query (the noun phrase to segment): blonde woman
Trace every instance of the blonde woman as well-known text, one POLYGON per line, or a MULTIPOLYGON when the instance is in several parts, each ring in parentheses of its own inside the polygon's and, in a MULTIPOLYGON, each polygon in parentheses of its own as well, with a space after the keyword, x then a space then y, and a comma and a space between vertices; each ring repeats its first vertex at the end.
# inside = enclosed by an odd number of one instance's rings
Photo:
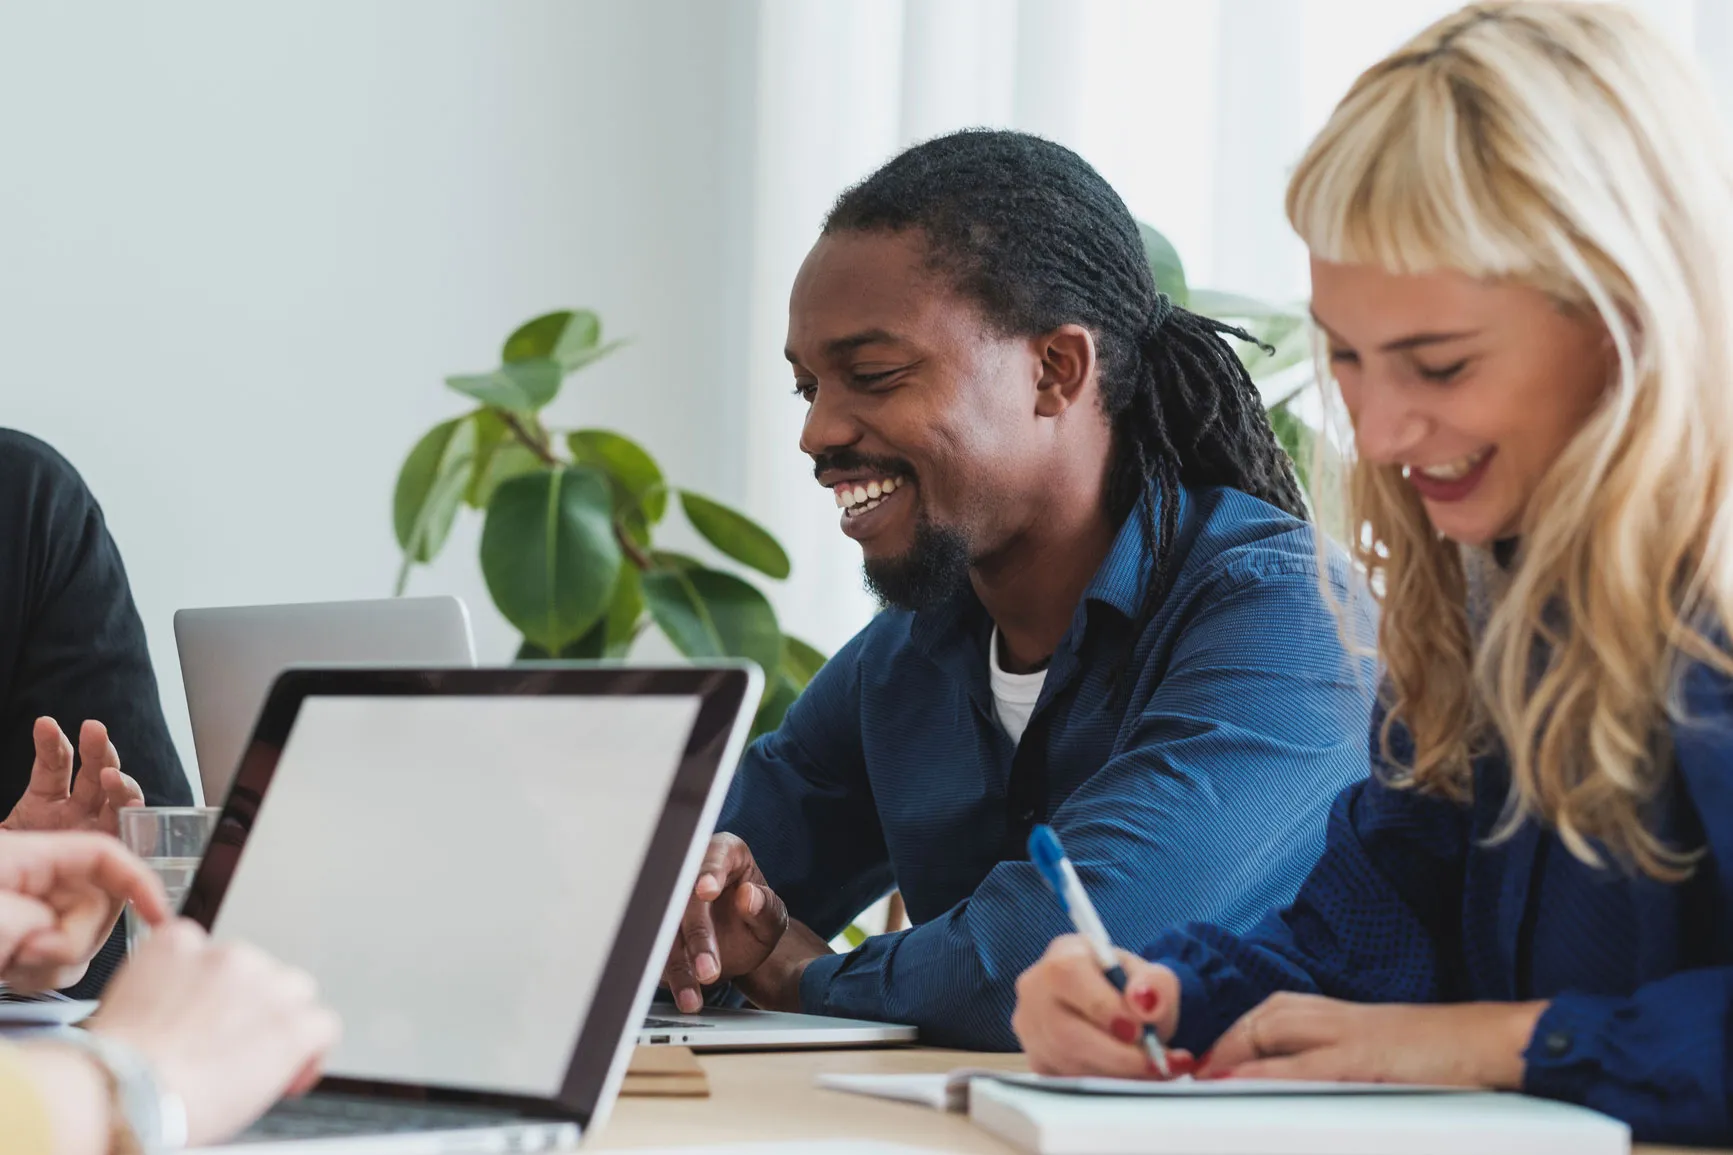
POLYGON ((1288 192, 1288 216, 1312 252, 1313 307, 1355 439, 1348 494, 1358 552, 1381 599, 1382 706, 1371 733, 1372 776, 1337 800, 1325 853, 1294 903, 1244 936, 1196 925, 1168 933, 1127 963, 1129 992, 1118 997, 1077 940, 1061 940, 1020 982, 1015 1028, 1039 1071, 1142 1075, 1137 1023, 1151 1022, 1207 1075, 1481 1084, 1574 1101, 1626 1119, 1640 1138, 1733 1141, 1728 1102, 1733 1070, 1733 667, 1725 633, 1733 614, 1733 159, 1694 71, 1627 10, 1606 4, 1531 2, 1472 6, 1439 22, 1359 79, 1299 165, 1288 192))

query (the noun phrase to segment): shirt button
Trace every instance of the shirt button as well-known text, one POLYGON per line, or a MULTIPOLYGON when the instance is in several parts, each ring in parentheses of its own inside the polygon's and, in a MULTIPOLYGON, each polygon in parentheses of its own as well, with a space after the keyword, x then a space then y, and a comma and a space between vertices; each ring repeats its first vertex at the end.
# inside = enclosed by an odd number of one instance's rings
POLYGON ((1559 1031, 1548 1032, 1543 1041, 1543 1048, 1548 1057, 1557 1058, 1564 1056, 1571 1048, 1573 1040, 1569 1032, 1559 1031))

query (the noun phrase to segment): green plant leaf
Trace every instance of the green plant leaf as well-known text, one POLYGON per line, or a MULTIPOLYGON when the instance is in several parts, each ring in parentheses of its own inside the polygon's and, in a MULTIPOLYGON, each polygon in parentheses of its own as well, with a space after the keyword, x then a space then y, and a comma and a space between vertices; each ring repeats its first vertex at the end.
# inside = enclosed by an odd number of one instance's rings
POLYGON ((672 568, 644 572, 641 578, 642 592, 651 617, 677 650, 691 658, 712 658, 722 656, 722 643, 720 635, 689 579, 687 570, 672 568))
POLYGON ((784 676, 790 680, 796 689, 803 689, 828 659, 814 647, 790 635, 784 634, 781 667, 784 676))
POLYGON ((472 412, 470 418, 476 429, 476 442, 474 454, 472 476, 465 494, 465 501, 474 508, 485 509, 486 500, 478 500, 478 486, 494 453, 506 442, 509 432, 502 417, 494 410, 482 408, 472 412))
POLYGON ((536 454, 518 443, 509 443, 498 447, 485 463, 478 459, 470 481, 470 503, 477 508, 486 508, 500 484, 514 477, 543 470, 547 466, 536 454))
POLYGON ((591 310, 565 310, 542 315, 522 325, 508 337, 502 350, 502 361, 508 364, 543 358, 557 362, 562 377, 607 355, 619 347, 623 342, 601 343, 601 318, 591 310))
POLYGON ((621 567, 621 553, 613 532, 610 495, 605 477, 592 469, 560 467, 517 476, 500 483, 489 504, 480 547, 481 565, 491 595, 500 612, 530 641, 547 653, 558 653, 590 630, 607 610, 621 567))
POLYGON ((651 558, 659 569, 669 569, 685 572, 706 568, 697 559, 679 552, 658 550, 651 553, 651 558))
POLYGON ((1190 307, 1190 295, 1182 262, 1175 248, 1161 232, 1139 221, 1138 226, 1146 258, 1154 276, 1157 289, 1166 294, 1180 307, 1190 307))
POLYGON ((798 696, 799 690, 785 677, 779 676, 773 680, 756 713, 749 737, 750 742, 765 734, 775 731, 798 696))
POLYGON ((603 657, 624 658, 643 627, 645 603, 639 571, 633 565, 622 565, 612 600, 602 625, 604 631, 603 657))
POLYGON ((562 376, 559 364, 550 358, 539 358, 505 364, 492 372, 476 375, 455 375, 446 378, 447 386, 487 406, 523 417, 532 416, 554 399, 558 392, 562 376))
POLYGON ((395 535, 407 561, 428 562, 438 553, 447 538, 462 499, 476 443, 476 428, 467 416, 442 423, 424 435, 412 449, 399 472, 393 496, 393 523, 395 535))
MULTIPOLYGON (((639 509, 649 524, 659 523, 666 512, 667 491, 660 468, 650 454, 634 441, 615 432, 599 429, 584 429, 568 434, 567 445, 576 462, 602 469, 619 486, 627 500, 623 505, 639 509)), ((621 514, 631 511, 622 507, 621 514)))
POLYGON ((843 930, 841 935, 851 949, 860 947, 869 937, 866 931, 857 924, 852 923, 843 930))
POLYGON ((725 555, 773 578, 786 580, 790 571, 789 559, 779 543, 768 532, 744 515, 693 492, 681 490, 680 495, 682 507, 689 522, 712 545, 725 555))
POLYGON ((652 617, 678 650, 693 658, 740 657, 755 661, 771 678, 779 668, 782 651, 781 636, 771 607, 764 595, 748 583, 732 575, 713 570, 696 568, 688 570, 671 569, 648 571, 642 575, 643 595, 652 617))
POLYGON ((1276 318, 1297 319, 1303 316, 1303 311, 1297 307, 1273 303, 1241 294, 1218 290, 1195 288, 1189 290, 1189 309, 1206 316, 1227 321, 1261 320, 1276 318))
POLYGON ((545 467, 545 462, 519 440, 497 410, 483 408, 475 411, 471 416, 478 432, 472 473, 465 496, 466 502, 475 509, 485 509, 499 483, 511 477, 545 467))

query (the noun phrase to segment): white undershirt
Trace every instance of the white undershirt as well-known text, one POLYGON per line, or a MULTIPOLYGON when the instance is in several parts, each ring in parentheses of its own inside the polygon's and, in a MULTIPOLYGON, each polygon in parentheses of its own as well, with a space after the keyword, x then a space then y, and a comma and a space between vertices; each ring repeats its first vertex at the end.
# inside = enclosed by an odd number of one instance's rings
POLYGON ((989 676, 998 720, 1015 745, 1019 743, 1038 700, 1047 672, 1045 668, 1032 673, 1022 674, 1007 673, 1002 669, 1000 659, 1000 632, 995 626, 990 644, 989 676))

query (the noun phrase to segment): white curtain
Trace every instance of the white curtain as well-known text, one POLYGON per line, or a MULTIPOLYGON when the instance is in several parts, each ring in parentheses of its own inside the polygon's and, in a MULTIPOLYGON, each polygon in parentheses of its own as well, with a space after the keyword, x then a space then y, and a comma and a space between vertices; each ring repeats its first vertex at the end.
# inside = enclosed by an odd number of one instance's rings
MULTIPOLYGON (((1300 299, 1305 293, 1304 254, 1281 215, 1286 173, 1356 74, 1458 3, 1447 0, 755 0, 756 40, 752 175, 748 441, 744 466, 747 505, 789 546, 796 577, 777 597, 785 628, 833 650, 865 622, 873 609, 860 584, 858 550, 836 528, 836 512, 795 447, 803 411, 782 356, 788 288, 827 208, 841 190, 903 147, 956 127, 1005 125, 1046 135, 1079 150, 1119 191, 1135 214, 1164 231, 1177 246, 1192 283, 1279 299, 1300 299)), ((1728 0, 1643 0, 1635 4, 1699 59, 1709 76, 1723 120, 1733 119, 1733 3, 1728 0)))

